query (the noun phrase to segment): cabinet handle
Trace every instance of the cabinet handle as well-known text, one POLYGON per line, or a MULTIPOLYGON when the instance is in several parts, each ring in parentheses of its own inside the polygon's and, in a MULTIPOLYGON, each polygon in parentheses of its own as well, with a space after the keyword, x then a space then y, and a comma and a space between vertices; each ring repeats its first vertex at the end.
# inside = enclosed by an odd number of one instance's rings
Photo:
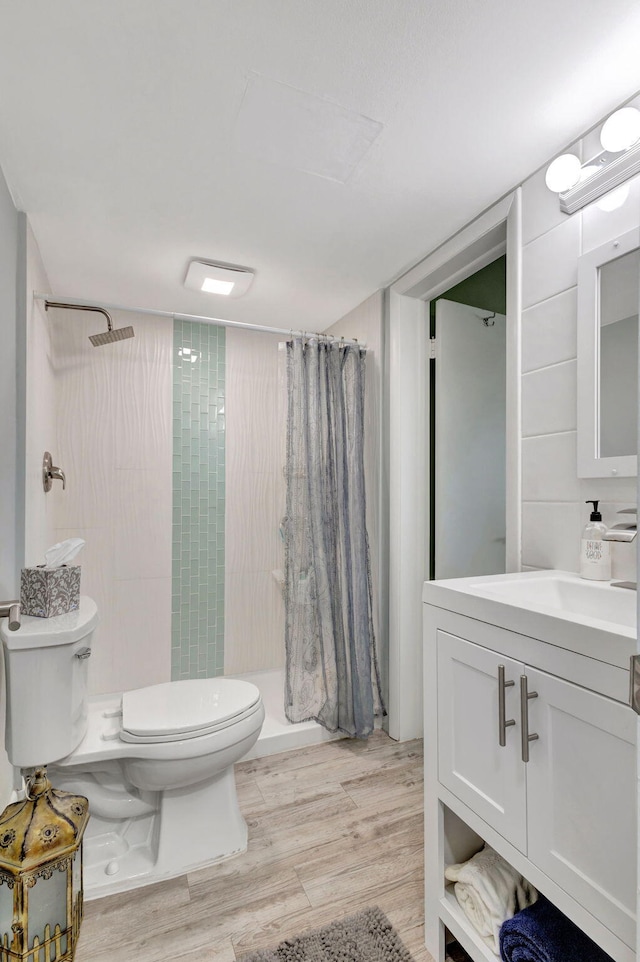
POLYGON ((630 659, 630 678, 629 705, 636 713, 640 715, 640 656, 636 655, 632 655, 630 659))
POLYGON ((498 710, 499 744, 502 748, 506 746, 506 728, 516 724, 515 719, 506 720, 506 703, 505 699, 507 687, 511 687, 516 684, 513 680, 505 681, 505 665, 498 665, 498 710))
POLYGON ((526 675, 520 675, 520 682, 521 708, 521 737, 522 759, 526 764, 529 760, 529 742, 539 739, 539 735, 536 733, 529 734, 528 704, 528 700, 539 697, 537 692, 528 692, 528 680, 526 675))

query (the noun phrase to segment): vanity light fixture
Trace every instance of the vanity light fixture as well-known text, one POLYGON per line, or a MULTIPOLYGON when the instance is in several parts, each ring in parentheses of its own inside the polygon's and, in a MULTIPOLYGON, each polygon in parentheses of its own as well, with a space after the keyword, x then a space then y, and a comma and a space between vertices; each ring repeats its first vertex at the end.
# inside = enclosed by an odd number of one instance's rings
POLYGON ((601 207, 605 210, 612 210, 624 203, 629 189, 618 191, 628 180, 640 172, 640 111, 633 107, 624 107, 612 114, 604 124, 601 133, 602 152, 581 166, 578 156, 569 153, 561 155, 552 162, 546 172, 545 181, 549 189, 559 194, 560 209, 565 213, 572 214, 602 197, 601 207), (604 199, 611 192, 610 196, 604 199))
POLYGON ((577 184, 580 179, 581 169, 581 164, 579 159, 575 154, 567 153, 559 156, 550 164, 546 172, 545 178, 545 182, 548 188, 552 191, 558 193, 566 191, 577 184))
POLYGON ((600 198, 597 203, 598 208, 606 212, 615 210, 622 206, 628 198, 630 192, 630 188, 628 184, 622 184, 622 185, 607 193, 600 198))
POLYGON ((249 288, 253 280, 254 273, 251 269, 228 264, 216 263, 197 260, 191 260, 184 281, 185 286, 202 292, 236 298, 244 294, 249 288))
POLYGON ((609 117, 602 127, 600 138, 603 150, 611 152, 618 152, 626 150, 635 144, 640 140, 640 111, 632 107, 625 107, 617 111, 609 117))

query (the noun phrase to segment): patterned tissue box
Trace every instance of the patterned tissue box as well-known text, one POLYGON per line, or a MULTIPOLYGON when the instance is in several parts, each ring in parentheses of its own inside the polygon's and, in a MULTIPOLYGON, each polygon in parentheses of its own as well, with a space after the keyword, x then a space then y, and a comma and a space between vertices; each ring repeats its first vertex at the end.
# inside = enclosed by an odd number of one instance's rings
POLYGON ((23 568, 21 572, 21 592, 20 605, 22 614, 45 618, 51 617, 77 610, 79 605, 81 567, 77 565, 73 566, 62 565, 49 568, 42 566, 23 568))

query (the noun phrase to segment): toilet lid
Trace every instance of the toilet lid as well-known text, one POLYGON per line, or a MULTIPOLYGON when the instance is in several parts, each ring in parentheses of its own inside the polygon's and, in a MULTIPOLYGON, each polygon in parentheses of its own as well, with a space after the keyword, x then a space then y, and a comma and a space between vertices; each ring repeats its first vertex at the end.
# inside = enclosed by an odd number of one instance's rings
POLYGON ((229 678, 211 678, 207 679, 190 679, 165 683, 122 693, 122 737, 129 735, 138 740, 174 740, 178 737, 192 737, 232 723, 258 703, 260 699, 259 689, 251 683, 229 678))

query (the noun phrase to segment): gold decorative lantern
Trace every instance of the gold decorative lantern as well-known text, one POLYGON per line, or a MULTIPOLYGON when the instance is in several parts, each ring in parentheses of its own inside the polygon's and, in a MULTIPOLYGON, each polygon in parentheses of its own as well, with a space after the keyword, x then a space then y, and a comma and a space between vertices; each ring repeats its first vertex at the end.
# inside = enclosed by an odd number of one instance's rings
POLYGON ((8 806, 0 816, 0 962, 65 962, 73 960, 83 913, 82 862, 82 838, 89 817, 88 800, 84 797, 53 789, 46 775, 46 768, 40 767, 27 777, 27 798, 8 806))

